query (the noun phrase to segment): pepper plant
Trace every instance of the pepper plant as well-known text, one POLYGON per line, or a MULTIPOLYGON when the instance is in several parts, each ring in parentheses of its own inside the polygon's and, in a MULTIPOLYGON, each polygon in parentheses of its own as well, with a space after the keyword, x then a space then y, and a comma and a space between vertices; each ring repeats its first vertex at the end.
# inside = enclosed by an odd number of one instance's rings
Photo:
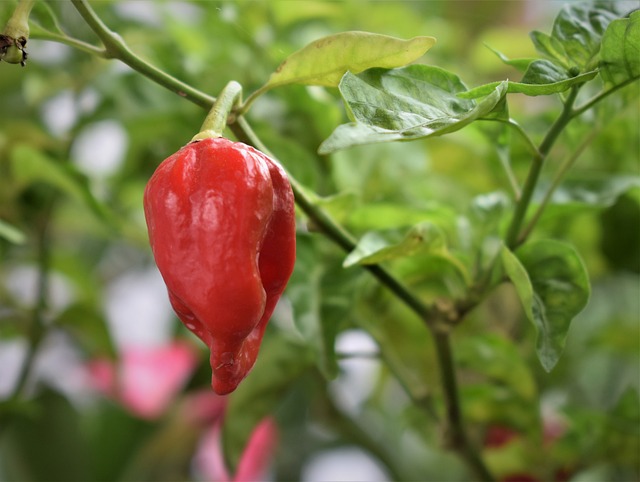
MULTIPOLYGON (((255 449, 258 439, 274 445, 272 419, 280 432, 269 478, 276 480, 313 480, 312 463, 333 447, 356 447, 390 480, 638 480, 639 420, 640 14, 632 2, 569 3, 527 38, 519 28, 475 27, 477 18, 522 15, 523 2, 471 2, 468 23, 446 2, 151 2, 21 1, 0 3, 0 20, 7 23, 0 38, 0 360, 10 360, 15 349, 24 355, 2 364, 4 398, 0 401, 0 475, 9 480, 195 480, 252 473, 247 466, 267 451, 255 449), (144 188, 162 160, 175 153, 185 171, 171 171, 171 189, 156 173, 144 201, 155 255, 176 311, 186 326, 171 318, 168 340, 183 342, 200 355, 196 368, 184 344, 162 353, 176 354, 170 367, 181 365, 170 400, 148 410, 127 393, 123 340, 104 302, 115 281, 135 270, 155 273, 142 207, 144 188), (251 338, 251 358, 239 377, 217 392, 232 392, 208 406, 215 416, 190 409, 194 394, 234 363, 214 348, 217 335, 235 348, 251 338), (211 163, 193 176, 188 156, 216 142, 242 147, 220 149, 221 162, 259 152, 258 170, 271 171, 271 182, 258 185, 211 163), (291 212, 286 223, 268 222, 272 207, 256 203, 284 190, 284 169, 296 201, 296 267, 267 328, 266 323, 289 273, 293 244, 281 231, 292 228, 291 212), (61 380, 67 373, 46 373, 42 360, 55 344, 72 354, 80 373, 96 374, 100 366, 105 396, 97 397, 81 380, 71 388, 61 380), (86 156, 100 158, 100 148, 80 146, 90 128, 106 121, 127 144, 116 167, 91 165, 86 156), (192 460, 203 426, 192 420, 216 419, 213 431, 224 470, 213 476, 192 460), (258 268, 263 282, 272 268, 283 273, 274 292, 253 309, 258 268), (252 326, 210 328, 227 314, 247 314, 252 326), (343 347, 344 340, 366 340, 366 349, 343 347), (210 214, 205 196, 225 196, 210 214), (203 347, 190 330, 212 347, 211 368, 203 347), (184 213, 202 222, 184 230, 184 213), (63 105, 70 105, 72 117, 65 126, 63 105), (183 204, 170 216, 175 194, 183 204), (354 365, 369 368, 353 378, 354 365), (204 325, 189 326, 195 314, 204 325), (25 291, 24 278, 36 287, 25 291)), ((123 332, 134 332, 152 313, 139 312, 123 332)), ((346 480, 350 462, 336 468, 346 480)))

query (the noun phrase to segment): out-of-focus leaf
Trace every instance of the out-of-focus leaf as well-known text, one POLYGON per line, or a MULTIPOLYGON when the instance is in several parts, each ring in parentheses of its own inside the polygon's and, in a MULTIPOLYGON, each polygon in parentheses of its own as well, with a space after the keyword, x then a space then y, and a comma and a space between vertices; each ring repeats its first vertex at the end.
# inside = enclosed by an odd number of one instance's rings
POLYGON ((553 240, 539 240, 524 245, 515 254, 504 247, 502 253, 502 262, 506 272, 514 285, 524 308, 526 314, 537 330, 537 355, 544 369, 550 371, 556 364, 561 355, 572 319, 586 306, 590 293, 590 287, 588 275, 582 261, 576 251, 569 245, 553 240))
POLYGON ((416 37, 409 40, 398 39, 393 37, 365 32, 351 31, 328 36, 313 42, 288 57, 271 76, 264 88, 269 88, 292 83, 336 87, 344 74, 348 71, 356 74, 373 67, 392 68, 403 66, 415 61, 435 44, 435 38, 426 36, 416 37))
POLYGON ((68 308, 57 317, 56 321, 56 325, 69 331, 79 342, 82 347, 93 357, 115 357, 116 351, 110 333, 105 320, 95 308, 89 305, 81 304, 74 304, 68 308))
MULTIPOLYGON (((146 420, 135 417, 120 404, 106 402, 98 405, 99 409, 92 416, 89 423, 84 419, 83 431, 86 435, 86 446, 91 448, 91 476, 84 480, 134 480, 138 481, 151 480, 162 480, 158 477, 151 477, 153 470, 157 470, 170 458, 163 454, 161 458, 154 453, 149 454, 149 448, 159 442, 158 438, 162 437, 163 431, 158 429, 158 425, 151 424, 146 420), (153 454, 154 463, 146 466, 146 473, 138 472, 138 465, 153 454)), ((174 437, 174 443, 177 438, 187 446, 191 441, 182 433, 178 432, 174 437)), ((181 429, 188 430, 183 422, 181 429)))
POLYGON ((433 409, 431 396, 433 389, 431 384, 435 382, 433 372, 430 368, 430 361, 433 354, 433 347, 427 330, 423 322, 407 312, 404 308, 397 303, 390 302, 388 294, 382 287, 377 287, 370 293, 370 298, 358 304, 362 314, 355 319, 356 323, 375 339, 380 348, 383 362, 398 380, 417 405, 428 412, 433 409), (412 343, 406 342, 412 339, 412 343))
POLYGON ((17 146, 11 153, 12 172, 14 180, 26 186, 35 182, 43 182, 55 187, 65 194, 87 207, 98 219, 114 228, 115 224, 114 220, 103 204, 93 195, 86 177, 67 163, 61 163, 50 157, 41 151, 23 144, 17 146))
POLYGON ((305 341, 314 350, 316 362, 321 372, 328 380, 336 377, 338 368, 334 349, 335 339, 339 325, 352 305, 349 288, 352 278, 335 262, 340 272, 328 273, 332 268, 330 261, 321 264, 316 261, 323 255, 315 237, 300 235, 297 242, 296 267, 287 288, 287 297, 291 302, 294 315, 294 322, 305 341), (330 316, 326 310, 331 310, 330 316))
POLYGON ((48 2, 36 2, 29 18, 31 35, 39 33, 42 31, 47 31, 62 35, 66 35, 65 34, 60 24, 56 14, 48 2))
MULTIPOLYGON (((553 223, 560 219, 567 219, 585 212, 601 211, 613 207, 622 196, 630 196, 635 192, 640 192, 640 178, 632 175, 609 175, 602 172, 602 175, 594 178, 580 179, 569 179, 563 182, 553 194, 549 203, 546 207, 541 218, 541 223, 553 223)), ((534 193, 533 202, 538 204, 542 199, 548 188, 548 183, 541 183, 534 193)), ((624 233, 604 233, 604 237, 634 235, 634 230, 629 229, 624 233)), ((632 222, 627 221, 626 226, 633 226, 632 222)))
POLYGON ((475 336, 459 340, 456 344, 456 357, 462 368, 468 369, 483 375, 493 382, 497 382, 506 386, 511 390, 522 400, 533 400, 536 396, 536 383, 529 368, 514 343, 498 335, 489 333, 481 336, 475 336))
POLYGON ((250 374, 229 398, 229 402, 226 410, 222 433, 224 455, 229 469, 233 474, 251 433, 261 420, 275 410, 289 386, 305 372, 313 366, 313 358, 308 347, 301 343, 279 336, 266 337, 261 348, 258 361, 250 374))
POLYGON ((340 84, 340 90, 350 115, 354 122, 340 126, 320 145, 319 152, 324 154, 354 146, 371 143, 412 140, 454 132, 479 119, 500 116, 504 116, 506 106, 502 101, 507 89, 506 82, 497 84, 481 101, 462 99, 456 94, 467 90, 457 76, 440 68, 423 65, 413 65, 405 68, 389 70, 381 69, 371 69, 357 76, 350 73, 345 74, 340 84))
POLYGON ((595 61, 600 50, 601 38, 610 22, 618 17, 615 2, 593 4, 584 2, 569 4, 562 9, 555 19, 550 35, 537 31, 531 32, 531 38, 537 50, 542 54, 557 62, 568 71, 575 68, 581 73, 591 71, 596 65, 595 61))
MULTIPOLYGON (((635 188, 640 188, 640 177, 631 175, 608 175, 604 174, 596 178, 584 179, 570 179, 565 181, 559 188, 555 190, 551 198, 551 205, 583 205, 598 208, 605 208, 613 205, 620 196, 635 188)), ((541 184, 534 194, 534 202, 540 201, 544 195, 548 186, 541 184)))
POLYGON ((33 413, 31 417, 17 416, 9 420, 3 420, 3 436, 0 440, 0 450, 3 469, 9 480, 64 480, 69 482, 90 480, 89 451, 80 426, 79 412, 62 396, 51 391, 45 391, 36 398, 38 410, 33 413))
POLYGON ((390 260, 410 257, 416 255, 429 255, 437 257, 456 272, 466 284, 470 282, 470 276, 464 264, 448 251, 445 236, 440 228, 429 222, 422 222, 408 229, 393 229, 368 232, 360 239, 355 249, 345 258, 343 265, 347 267, 355 265, 367 265, 378 264, 390 260))
POLYGON ((456 214, 451 207, 436 203, 431 203, 424 207, 418 208, 414 206, 385 202, 378 203, 368 203, 354 209, 349 217, 349 225, 359 230, 368 230, 396 228, 417 224, 421 222, 428 221, 438 226, 442 226, 454 222, 456 214))
POLYGON ((476 219, 484 225, 496 225, 506 211, 510 204, 508 196, 504 192, 498 191, 476 196, 473 200, 471 206, 471 211, 476 219))
POLYGON ((343 192, 332 196, 324 197, 316 197, 315 204, 323 209, 337 222, 344 222, 354 210, 358 202, 358 198, 356 194, 352 192, 343 192))
POLYGON ((427 251, 441 254, 446 252, 446 242, 443 232, 431 223, 425 222, 414 226, 407 231, 402 229, 370 232, 364 235, 358 243, 355 249, 344 259, 344 266, 348 267, 358 264, 375 264, 395 258, 408 256, 427 251))
POLYGON ((600 66, 602 77, 605 83, 610 86, 620 84, 628 80, 640 77, 640 11, 636 11, 627 18, 615 20, 610 23, 602 39, 602 44, 600 66))
POLYGON ((600 221, 602 233, 600 242, 602 253, 606 258, 610 265, 621 271, 640 273, 640 203, 629 195, 619 197, 617 202, 600 214, 600 221))
POLYGON ((22 244, 25 242, 26 236, 23 232, 14 226, 0 219, 0 237, 5 239, 10 242, 14 244, 22 244))

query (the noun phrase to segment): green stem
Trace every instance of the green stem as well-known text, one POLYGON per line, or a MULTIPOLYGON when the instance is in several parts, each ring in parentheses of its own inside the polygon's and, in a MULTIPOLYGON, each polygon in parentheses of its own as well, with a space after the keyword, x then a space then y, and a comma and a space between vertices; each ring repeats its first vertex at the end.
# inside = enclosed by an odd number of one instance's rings
POLYGON ((21 369, 10 400, 15 401, 20 399, 29 380, 39 347, 45 335, 46 327, 43 318, 43 313, 46 309, 49 287, 50 255, 49 224, 55 201, 55 195, 47 205, 42 217, 37 222, 37 246, 38 276, 36 288, 36 300, 29 323, 28 332, 28 345, 26 357, 21 369))
POLYGON ((519 236, 521 226, 525 219, 525 217, 546 158, 551 148, 558 137, 563 130, 570 121, 573 115, 572 108, 578 93, 579 86, 573 86, 564 104, 562 112, 550 128, 544 138, 532 159, 532 162, 519 199, 506 235, 505 242, 508 247, 512 249, 516 247, 526 239, 519 236))
POLYGON ((434 333, 436 350, 441 374, 441 381, 445 403, 447 425, 445 433, 445 445, 458 453, 465 462, 468 468, 474 475, 476 479, 485 482, 490 482, 495 480, 479 455, 477 450, 473 447, 467 435, 460 405, 459 392, 453 354, 450 342, 449 332, 443 331, 434 333))
POLYGON ((236 118, 228 119, 232 112, 233 108, 241 102, 242 91, 242 87, 237 81, 230 81, 224 88, 214 103, 210 111, 202 124, 201 131, 192 138, 192 142, 208 138, 215 138, 222 137, 224 131, 228 123, 232 123, 236 118))
POLYGON ((24 38, 29 39, 29 27, 28 20, 30 12, 36 0, 20 0, 13 13, 6 25, 3 34, 14 39, 24 38))
POLYGON ((576 107, 571 114, 572 117, 576 117, 587 111, 589 109, 602 100, 618 90, 627 86, 634 82, 639 80, 640 76, 636 76, 628 79, 625 81, 597 94, 580 106, 576 107))
POLYGON ((250 94, 245 101, 239 107, 238 111, 238 115, 244 115, 249 109, 253 103, 258 97, 266 92, 272 88, 266 83, 265 85, 261 87, 255 91, 250 94))
POLYGON ((105 49, 104 58, 117 58, 130 67, 157 83, 198 105, 207 109, 211 107, 215 99, 207 95, 144 61, 130 50, 119 35, 109 29, 95 13, 86 0, 71 0, 73 5, 104 45, 105 49))
POLYGON ((543 199, 526 227, 521 234, 521 238, 525 239, 530 235, 541 216, 546 206, 549 202, 555 191, 562 181, 565 175, 582 153, 595 137, 598 132, 594 130, 566 160, 562 164, 556 173, 552 182, 543 199))
POLYGON ((53 41, 75 48, 89 54, 104 58, 107 58, 106 50, 94 46, 90 44, 74 38, 67 35, 57 34, 41 28, 37 26, 33 26, 31 29, 31 38, 40 40, 53 41))

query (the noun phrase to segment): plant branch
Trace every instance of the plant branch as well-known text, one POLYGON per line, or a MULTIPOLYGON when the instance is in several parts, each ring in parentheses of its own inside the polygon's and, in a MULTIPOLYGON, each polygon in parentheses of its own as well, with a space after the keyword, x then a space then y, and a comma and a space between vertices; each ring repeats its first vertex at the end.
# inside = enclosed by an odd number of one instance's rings
POLYGON ((216 99, 209 96, 146 62, 131 51, 124 42, 120 35, 110 30, 95 13, 86 0, 70 0, 75 8, 102 42, 105 48, 104 58, 117 58, 127 65, 155 82, 200 106, 209 109, 216 99))
POLYGON ((192 141, 200 140, 208 138, 214 138, 221 137, 228 123, 232 123, 235 119, 235 115, 232 111, 241 101, 242 91, 242 87, 237 81, 230 81, 224 88, 214 103, 203 123, 200 132, 193 137, 192 141))
POLYGON ((623 88, 640 79, 640 76, 636 76, 628 79, 625 81, 597 94, 590 99, 586 101, 581 105, 577 107, 572 111, 571 116, 572 118, 580 115, 585 112, 599 102, 613 93, 622 88, 623 88))
POLYGON ((49 288, 49 280, 50 258, 49 224, 55 200, 55 195, 54 199, 50 199, 42 216, 36 223, 37 235, 37 242, 36 246, 38 267, 38 274, 36 288, 36 298, 28 328, 28 344, 26 357, 21 367, 18 379, 9 400, 16 401, 20 399, 29 380, 38 351, 40 345, 44 337, 47 328, 44 323, 43 314, 46 308, 49 288))
POLYGON ((551 199, 555 191, 559 186, 568 170, 573 166, 576 161, 596 136, 598 131, 594 129, 582 142, 578 147, 562 164, 556 173, 552 182, 539 206, 529 222, 522 232, 520 236, 523 240, 528 237, 541 217, 544 210, 551 199))
POLYGON ((252 92, 240 106, 238 110, 238 116, 245 114, 249 109, 255 100, 271 88, 267 83, 265 85, 257 89, 256 91, 252 92))
POLYGON ((445 429, 445 445, 452 450, 456 451, 466 463, 468 468, 479 481, 488 482, 495 480, 471 443, 466 432, 461 410, 454 359, 450 341, 450 335, 448 331, 439 331, 434 334, 436 351, 441 373, 441 381, 444 394, 447 425, 445 429))
POLYGON ((563 109, 556 121, 550 127, 537 150, 537 152, 532 158, 532 162, 513 216, 506 235, 505 242, 507 246, 511 249, 515 248, 526 239, 519 235, 521 227, 524 221, 545 160, 551 148, 560 134, 573 117, 573 113, 572 109, 580 87, 576 85, 572 87, 566 100, 565 100, 563 109))
POLYGON ((9 19, 2 33, 7 36, 17 39, 21 37, 28 39, 30 31, 28 21, 29 15, 35 3, 35 0, 19 0, 17 5, 13 13, 9 19))
POLYGON ((57 42, 77 49, 96 56, 104 58, 107 58, 106 50, 74 38, 67 35, 59 34, 49 31, 36 25, 32 25, 30 37, 33 39, 51 41, 57 42))

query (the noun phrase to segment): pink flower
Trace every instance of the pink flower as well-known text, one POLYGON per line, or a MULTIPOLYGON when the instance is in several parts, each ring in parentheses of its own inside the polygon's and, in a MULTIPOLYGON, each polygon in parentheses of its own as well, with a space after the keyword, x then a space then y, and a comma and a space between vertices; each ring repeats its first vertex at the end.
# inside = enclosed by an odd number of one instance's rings
POLYGON ((189 393, 185 396, 182 408, 182 412, 183 416, 188 422, 197 427, 207 426, 213 424, 223 417, 227 402, 227 397, 216 394, 208 386, 207 388, 189 393))
POLYGON ((166 346, 149 348, 135 347, 124 348, 119 365, 115 366, 113 362, 101 359, 93 361, 87 366, 92 386, 98 391, 117 399, 136 416, 147 419, 156 419, 164 413, 177 393, 181 390, 196 366, 197 355, 193 347, 185 342, 176 341, 166 346))
POLYGON ((235 475, 230 475, 224 463, 221 441, 221 430, 222 424, 220 420, 203 436, 195 456, 195 464, 198 471, 210 482, 255 482, 264 479, 277 442, 277 426, 272 418, 267 417, 258 424, 252 433, 242 454, 235 475))

